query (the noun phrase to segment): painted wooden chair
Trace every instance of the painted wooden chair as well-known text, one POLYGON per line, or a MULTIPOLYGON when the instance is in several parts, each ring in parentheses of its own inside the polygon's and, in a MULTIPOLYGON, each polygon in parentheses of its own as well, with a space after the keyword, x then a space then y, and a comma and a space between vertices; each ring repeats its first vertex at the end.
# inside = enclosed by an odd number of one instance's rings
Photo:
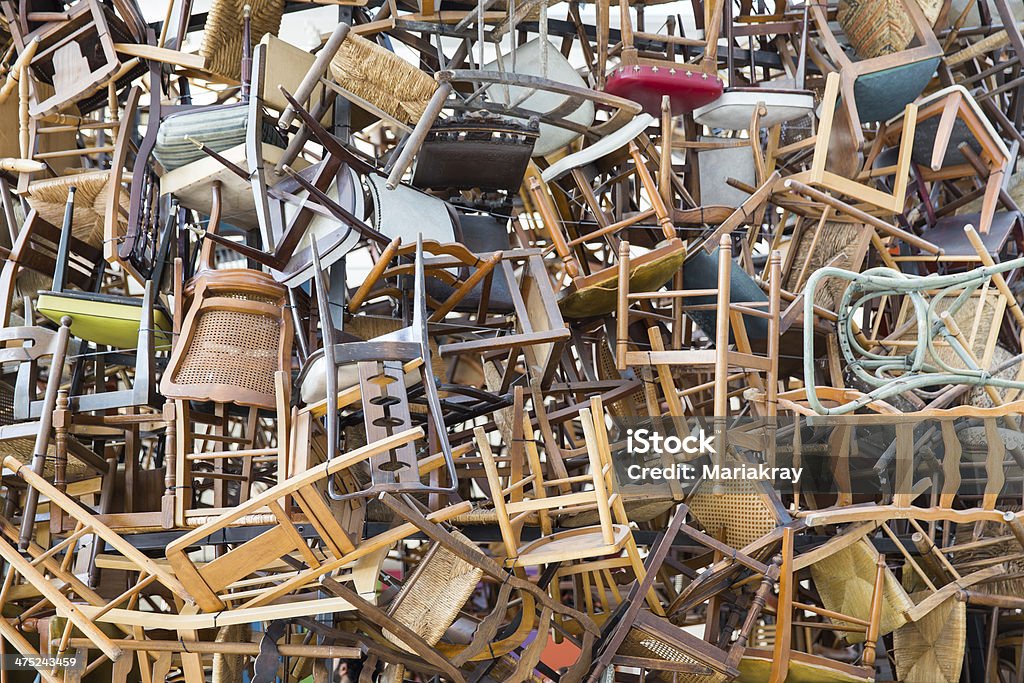
MULTIPOLYGON (((440 459, 445 469, 446 481, 440 481, 436 470, 424 483, 420 470, 420 456, 412 446, 391 450, 370 460, 371 480, 367 487, 354 491, 338 491, 331 480, 330 496, 337 501, 376 496, 383 492, 454 494, 457 478, 435 378, 431 363, 427 322, 423 247, 421 238, 417 243, 414 262, 411 324, 364 342, 336 343, 329 307, 328 290, 321 270, 316 273, 316 289, 324 339, 322 350, 309 358, 299 380, 304 400, 311 403, 321 397, 306 388, 326 375, 324 395, 326 416, 327 460, 339 457, 340 425, 339 410, 346 404, 361 400, 367 442, 372 443, 392 433, 412 427, 412 412, 407 388, 418 383, 423 387, 432 437, 437 440, 440 459)), ((378 272, 382 271, 390 259, 390 254, 378 261, 378 272)), ((375 274, 366 281, 371 285, 379 279, 375 274)), ((356 301, 362 301, 363 292, 357 292, 356 301)))
MULTIPOLYGON (((107 462, 67 434, 69 415, 65 404, 58 411, 58 391, 62 382, 70 335, 68 322, 63 320, 57 331, 36 327, 7 327, 0 334, 6 342, 1 357, 5 363, 17 363, 20 370, 15 388, 16 411, 0 429, 0 439, 11 458, 27 466, 39 477, 55 478, 63 486, 68 481, 107 472, 107 462), (49 359, 49 370, 46 380, 42 382, 41 359, 49 359), (39 386, 45 386, 45 393, 39 397, 39 386), (53 437, 55 424, 59 426, 57 438, 53 437)), ((40 492, 29 485, 23 506, 19 547, 24 548, 32 535, 40 492)))

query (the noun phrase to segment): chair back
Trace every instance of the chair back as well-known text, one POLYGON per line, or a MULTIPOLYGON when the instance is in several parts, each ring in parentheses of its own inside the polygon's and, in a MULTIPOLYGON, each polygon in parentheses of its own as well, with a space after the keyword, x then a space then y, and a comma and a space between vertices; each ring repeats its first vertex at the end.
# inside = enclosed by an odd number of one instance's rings
POLYGON ((589 407, 580 411, 581 423, 585 436, 590 467, 588 474, 545 482, 544 476, 545 468, 540 459, 540 454, 532 427, 524 420, 524 443, 529 473, 514 482, 511 478, 518 475, 511 467, 508 474, 499 472, 496 459, 483 429, 478 427, 474 431, 477 446, 480 452, 507 555, 515 558, 520 544, 519 538, 522 526, 535 514, 539 517, 542 534, 550 534, 552 530, 552 516, 573 515, 597 509, 599 524, 605 543, 613 544, 614 524, 629 524, 620 496, 609 494, 612 483, 612 468, 606 433, 603 426, 604 411, 599 398, 595 398, 589 407), (550 495, 546 489, 571 484, 581 487, 577 490, 550 495), (601 415, 602 427, 596 428, 593 416, 595 412, 601 415), (502 476, 510 479, 508 486, 502 486, 502 476))

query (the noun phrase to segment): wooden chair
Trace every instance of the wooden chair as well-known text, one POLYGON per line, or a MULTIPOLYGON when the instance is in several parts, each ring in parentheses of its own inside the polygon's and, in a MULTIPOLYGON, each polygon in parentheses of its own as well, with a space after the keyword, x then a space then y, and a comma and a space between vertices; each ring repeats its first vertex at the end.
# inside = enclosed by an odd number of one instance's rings
MULTIPOLYGON (((269 605, 294 592, 308 596, 317 594, 321 577, 353 565, 359 558, 369 558, 392 544, 416 533, 416 527, 408 523, 397 526, 384 533, 361 542, 340 526, 327 499, 326 480, 345 469, 423 437, 422 429, 412 428, 375 442, 286 478, 266 491, 208 521, 169 545, 165 553, 175 572, 203 610, 213 612, 222 610, 231 602, 242 608, 269 605), (188 549, 231 525, 273 523, 272 527, 232 549, 213 562, 199 564, 186 553, 188 549), (244 578, 275 567, 274 575, 259 590, 247 590, 244 578), (311 525, 320 541, 311 546, 296 528, 301 519, 311 525), (281 558, 294 555, 304 566, 295 572, 281 558)), ((432 520, 444 520, 467 511, 470 503, 460 503, 427 515, 432 520)), ((373 561, 369 580, 376 581, 378 563, 373 561)), ((371 583, 360 586, 360 592, 374 591, 371 583)))
MULTIPOLYGON (((622 237, 623 231, 653 217, 657 222, 662 238, 650 251, 634 259, 628 272, 630 290, 636 291, 653 291, 668 281, 677 270, 685 257, 685 244, 676 234, 671 214, 656 186, 645 157, 634 140, 653 121, 650 117, 640 116, 627 126, 579 152, 564 158, 544 171, 541 178, 531 177, 528 181, 534 203, 539 211, 549 238, 571 283, 560 295, 559 305, 565 317, 577 319, 605 314, 614 309, 621 269, 613 265, 592 265, 588 256, 588 243, 601 245, 611 252, 622 237), (628 145, 633 167, 626 170, 626 174, 635 174, 635 192, 645 192, 652 207, 614 222, 605 213, 583 171, 583 166, 628 145), (574 235, 569 232, 566 218, 560 218, 550 188, 557 179, 571 172, 578 193, 597 225, 597 229, 587 234, 574 235)), ((613 259, 606 257, 606 263, 613 259)))
MULTIPOLYGON (((917 116, 911 159, 925 182, 935 179, 940 173, 944 180, 966 176, 977 176, 984 184, 982 206, 976 227, 981 234, 987 234, 991 228, 1011 159, 1009 150, 970 93, 961 86, 953 86, 936 92, 917 102, 917 116)), ((902 117, 897 117, 886 123, 884 138, 891 142, 901 137, 905 122, 902 117)), ((965 255, 973 256, 973 249, 968 249, 965 255)), ((961 243, 960 256, 965 251, 961 243)), ((926 234, 927 238, 934 241, 931 235, 926 234)))
MULTIPOLYGON (((27 463, 34 474, 54 478, 62 486, 70 479, 107 472, 107 462, 70 436, 67 431, 69 421, 66 404, 58 412, 58 392, 62 381, 70 335, 69 321, 64 320, 56 332, 38 327, 7 327, 0 331, 5 348, 0 354, 3 363, 17 363, 19 370, 15 393, 16 409, 8 424, 0 427, 0 440, 19 464, 27 463), (49 359, 49 372, 44 384, 42 380, 40 364, 41 359, 49 359), (55 418, 60 433, 54 438, 55 418), (45 393, 40 397, 38 392, 41 385, 45 386, 45 393)), ((19 547, 24 549, 33 531, 40 491, 29 487, 23 507, 19 547)))
POLYGON ((532 152, 533 157, 548 156, 583 136, 594 141, 623 128, 642 108, 629 99, 591 89, 569 62, 543 35, 518 47, 510 54, 479 69, 453 69, 440 71, 436 77, 441 84, 418 121, 389 174, 387 186, 393 189, 410 166, 443 109, 452 109, 458 114, 481 110, 529 123, 535 118, 540 124, 532 152), (595 125, 595 112, 598 105, 612 110, 608 120, 595 125), (473 88, 469 96, 460 93, 464 86, 473 88))
MULTIPOLYGON (((814 146, 813 158, 809 169, 789 176, 786 182, 797 182, 825 189, 859 202, 863 206, 853 205, 870 213, 901 214, 905 205, 917 118, 917 106, 912 103, 906 105, 904 119, 907 123, 902 127, 898 157, 893 168, 887 169, 887 174, 893 177, 891 192, 886 192, 858 181, 862 170, 852 143, 857 139, 859 125, 847 109, 841 110, 841 118, 836 120, 838 100, 843 81, 841 75, 828 74, 814 146)), ((844 107, 849 107, 851 100, 848 93, 843 92, 844 107)))
POLYGON ((69 103, 78 102, 82 111, 90 110, 88 98, 106 85, 122 66, 114 47, 115 43, 135 42, 129 26, 109 8, 92 0, 77 3, 65 13, 38 13, 42 20, 33 20, 33 12, 24 13, 20 3, 4 2, 2 8, 20 53, 38 36, 40 42, 28 65, 36 79, 52 88, 52 94, 36 97, 29 106, 29 115, 34 116, 53 114, 69 103))
POLYGON ((752 562, 763 569, 762 579, 735 639, 724 650, 708 639, 702 639, 658 616, 644 610, 639 596, 652 587, 659 567, 665 563, 672 545, 685 526, 684 521, 689 508, 683 503, 677 507, 664 533, 651 548, 645 568, 645 575, 632 584, 626 600, 605 624, 602 633, 603 638, 590 669, 588 683, 594 683, 606 676, 609 669, 615 674, 619 668, 638 668, 656 680, 674 680, 681 676, 696 683, 731 680, 739 674, 738 665, 779 571, 777 563, 768 565, 752 562))
POLYGON ((886 567, 884 555, 877 555, 871 598, 867 616, 861 617, 838 613, 800 600, 797 564, 807 566, 808 557, 802 561, 794 555, 794 530, 786 529, 783 539, 781 568, 776 613, 775 641, 773 649, 746 647, 739 665, 741 680, 756 681, 785 681, 801 677, 811 680, 846 681, 873 681, 875 677, 875 660, 881 620, 886 567), (829 621, 811 621, 800 618, 799 627, 840 630, 847 633, 863 633, 864 645, 859 664, 841 662, 816 654, 800 651, 793 648, 792 632, 797 623, 797 611, 821 616, 829 621))
POLYGON ((97 348, 96 354, 80 353, 79 368, 73 377, 71 400, 77 411, 87 411, 152 405, 156 404, 155 355, 158 350, 170 350, 172 325, 169 316, 157 299, 156 289, 161 281, 170 245, 171 222, 165 226, 160 249, 146 262, 141 253, 136 256, 133 272, 146 275, 143 297, 134 297, 89 291, 73 291, 65 286, 72 281, 68 271, 73 267, 81 273, 102 279, 103 263, 92 263, 82 254, 71 254, 71 227, 76 190, 72 184, 69 188, 64 224, 57 250, 52 289, 39 292, 36 307, 40 314, 56 323, 67 317, 71 320, 71 331, 74 336, 97 348), (106 367, 124 362, 134 369, 131 386, 119 391, 99 391, 89 394, 83 392, 82 365, 95 360, 94 373, 95 378, 105 377, 106 367), (123 358, 108 354, 104 346, 117 350, 135 348, 134 361, 129 353, 123 358))
MULTIPOLYGON (((588 441, 587 447, 591 473, 568 481, 552 480, 546 481, 536 448, 527 442, 527 455, 531 462, 529 475, 504 486, 485 432, 480 427, 474 430, 476 442, 482 458, 504 546, 506 567, 540 566, 554 563, 584 561, 610 555, 619 556, 624 550, 629 564, 638 578, 642 578, 644 572, 621 498, 608 492, 612 482, 610 451, 599 430, 595 429, 593 414, 604 415, 601 399, 595 398, 589 407, 580 411, 583 429, 588 441), (599 525, 554 531, 551 520, 559 514, 577 513, 596 505, 600 520, 599 525), (520 539, 523 524, 527 516, 535 512, 540 516, 542 535, 538 540, 523 544, 520 539), (583 481, 593 484, 593 489, 572 493, 548 494, 550 488, 583 481), (532 487, 532 497, 526 498, 526 486, 532 487)), ((656 613, 662 613, 662 607, 652 591, 646 594, 646 599, 656 613)))
POLYGON ((895 116, 918 97, 930 81, 942 55, 942 49, 919 4, 912 1, 889 2, 884 10, 871 4, 848 3, 838 20, 858 59, 853 59, 842 47, 832 32, 824 5, 814 3, 809 7, 822 44, 828 57, 839 71, 842 105, 852 126, 851 131, 858 148, 864 143, 862 124, 886 121, 895 116), (895 23, 880 22, 879 17, 888 11, 894 12, 898 19, 895 23))
MULTIPOLYGON (((266 249, 274 248, 284 232, 278 205, 278 216, 271 216, 267 192, 285 176, 268 172, 285 156, 289 146, 289 138, 273 125, 267 113, 270 108, 283 109, 287 104, 277 87, 296 88, 297 70, 312 60, 311 56, 271 35, 266 35, 253 51, 252 89, 247 101, 214 107, 198 107, 177 111, 164 106, 158 113, 161 123, 153 143, 152 154, 165 171, 160 178, 160 193, 173 195, 183 207, 209 215, 211 209, 209 185, 216 180, 222 184, 222 214, 227 223, 245 230, 258 229, 266 249), (298 69, 278 68, 287 64, 298 69)), ((310 164, 301 154, 301 144, 295 152, 290 164, 299 172, 310 164)))
MULTIPOLYGON (((212 263, 213 241, 205 240, 200 253, 200 265, 194 277, 184 284, 176 277, 175 299, 179 312, 178 336, 160 383, 160 393, 176 406, 176 457, 175 520, 180 525, 185 523, 186 510, 193 506, 193 461, 209 460, 214 471, 206 473, 214 480, 216 508, 226 504, 226 481, 239 481, 240 500, 246 500, 254 460, 271 456, 278 469, 274 477, 283 477, 285 441, 280 432, 289 417, 287 387, 279 373, 289 368, 293 331, 286 290, 267 274, 247 269, 215 270, 212 263), (277 444, 260 449, 253 446, 258 410, 277 410, 279 425, 277 444), (231 434, 228 405, 244 406, 248 413, 241 435, 231 434), (242 461, 242 473, 225 473, 225 461, 236 458, 242 461), (213 402, 214 416, 192 408, 192 402, 213 402), (240 446, 235 450, 204 450, 217 443, 240 446)), ((213 184, 213 204, 208 231, 217 231, 220 220, 219 185, 213 184)))
MULTIPOLYGON (((617 305, 616 359, 618 367, 647 366, 666 368, 673 365, 683 365, 692 369, 714 366, 714 416, 724 418, 728 413, 728 396, 729 368, 745 368, 747 380, 756 386, 764 386, 769 395, 775 392, 778 378, 777 353, 780 303, 781 256, 776 254, 773 273, 770 277, 770 292, 767 296, 757 287, 754 294, 761 294, 753 301, 733 301, 732 286, 732 244, 729 236, 722 236, 717 254, 717 287, 704 289, 693 286, 683 290, 666 292, 634 293, 626 288, 620 289, 617 305), (693 304, 682 303, 683 310, 696 319, 710 336, 714 332, 715 350, 698 350, 653 348, 649 351, 630 351, 628 325, 632 301, 658 299, 695 299, 693 304), (764 358, 753 354, 750 340, 755 338, 765 338, 767 350, 764 358), (728 351, 731 344, 736 344, 737 351, 728 351), (764 372, 764 379, 760 379, 759 372, 764 372)), ((666 394, 670 414, 682 416, 682 408, 674 389, 666 394)), ((631 263, 626 242, 620 248, 620 269, 625 270, 631 263)), ((652 343, 661 344, 660 334, 652 329, 652 343)))

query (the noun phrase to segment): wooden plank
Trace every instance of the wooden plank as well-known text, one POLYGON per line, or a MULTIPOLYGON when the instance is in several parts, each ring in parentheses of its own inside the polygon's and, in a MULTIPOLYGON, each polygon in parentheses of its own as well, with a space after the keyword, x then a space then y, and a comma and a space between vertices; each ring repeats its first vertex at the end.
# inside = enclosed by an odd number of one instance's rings
MULTIPOLYGON (((96 625, 96 624, 51 583, 36 567, 4 539, 0 538, 0 556, 19 574, 38 589, 43 596, 53 605, 58 614, 66 617, 108 657, 114 662, 123 654, 96 625)), ((0 620, 6 623, 6 618, 0 620)))
MULTIPOLYGON (((111 610, 96 619, 100 622, 135 626, 148 630, 199 630, 231 625, 315 615, 350 611, 354 609, 348 601, 338 598, 313 599, 268 606, 248 608, 238 608, 222 612, 207 614, 165 614, 117 608, 111 610)), ((88 618, 99 613, 99 608, 88 606, 82 606, 82 611, 88 618)))

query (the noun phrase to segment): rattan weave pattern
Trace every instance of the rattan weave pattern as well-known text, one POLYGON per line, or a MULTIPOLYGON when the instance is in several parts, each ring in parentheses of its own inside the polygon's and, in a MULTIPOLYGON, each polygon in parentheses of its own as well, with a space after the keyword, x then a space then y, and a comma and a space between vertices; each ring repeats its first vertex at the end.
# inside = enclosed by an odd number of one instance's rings
POLYGON ((277 368, 282 321, 267 315, 234 311, 210 310, 201 312, 193 340, 180 366, 172 379, 177 384, 218 384, 232 386, 273 396, 274 392, 274 374, 277 368))
POLYGON ((710 482, 701 483, 688 502, 691 512, 707 533, 718 538, 731 547, 739 549, 761 538, 778 525, 775 513, 750 481, 739 480, 720 482, 724 489, 720 494, 713 491, 710 482))
POLYGON ((648 633, 639 629, 633 628, 628 633, 619 651, 624 655, 630 656, 660 659, 671 662, 691 664, 697 666, 704 666, 707 673, 665 673, 652 672, 651 679, 663 681, 676 681, 680 683, 722 683, 730 679, 726 675, 711 668, 685 651, 654 637, 648 633))

